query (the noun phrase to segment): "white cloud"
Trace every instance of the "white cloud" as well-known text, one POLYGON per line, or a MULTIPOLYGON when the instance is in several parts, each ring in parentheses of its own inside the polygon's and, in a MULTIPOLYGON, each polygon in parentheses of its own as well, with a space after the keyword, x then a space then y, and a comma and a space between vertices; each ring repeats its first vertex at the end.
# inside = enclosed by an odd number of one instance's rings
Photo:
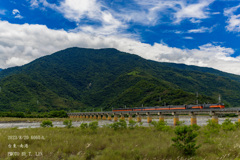
POLYGON ((226 27, 227 30, 230 31, 235 32, 239 32, 240 30, 240 14, 235 15, 234 13, 240 8, 240 5, 237 6, 225 9, 224 11, 224 15, 228 17, 227 23, 229 24, 226 27))
POLYGON ((17 9, 13 9, 12 13, 14 16, 14 18, 22 19, 23 17, 21 15, 19 10, 17 9))
POLYGON ((205 27, 201 27, 197 29, 194 29, 188 30, 188 33, 199 33, 212 32, 214 26, 210 28, 205 27))
POLYGON ((189 39, 189 40, 193 39, 193 37, 187 36, 182 38, 185 39, 189 39))
POLYGON ((107 36, 87 34, 83 32, 67 32, 63 30, 52 30, 43 25, 34 25, 24 24, 22 25, 14 24, 4 21, 0 21, 0 57, 1 55, 0 64, 0 68, 4 68, 19 65, 25 64, 39 57, 70 47, 101 48, 115 48, 121 51, 127 52, 138 55, 144 58, 162 62, 184 63, 190 65, 194 65, 215 68, 227 72, 238 74, 240 74, 240 57, 235 58, 230 56, 234 53, 234 49, 222 47, 218 45, 208 44, 200 46, 198 49, 183 49, 172 47, 170 47, 163 43, 156 43, 153 45, 142 43, 133 39, 116 36, 107 36))
POLYGON ((74 31, 83 31, 87 33, 97 34, 102 35, 109 35, 123 33, 129 26, 131 22, 137 23, 143 25, 150 26, 154 26, 160 23, 166 23, 161 21, 162 17, 168 17, 170 18, 168 23, 172 23, 179 24, 182 20, 187 19, 194 23, 200 23, 202 19, 209 18, 208 6, 214 1, 212 0, 208 0, 200 1, 196 3, 191 3, 191 1, 179 0, 173 0, 169 1, 163 0, 134 0, 130 6, 126 5, 124 7, 120 5, 114 6, 118 9, 114 10, 110 8, 108 4, 103 1, 95 0, 64 0, 58 5, 46 2, 48 0, 28 0, 32 7, 39 8, 40 4, 61 13, 68 20, 76 22, 78 26, 74 31), (94 25, 86 25, 84 21, 86 19, 91 22, 94 22, 94 25))
POLYGON ((15 9, 13 9, 12 13, 13 15, 20 14, 19 10, 15 9))
POLYGON ((0 15, 5 15, 6 14, 6 10, 1 10, 0 8, 0 15))
POLYGON ((212 0, 203 0, 193 4, 180 3, 180 7, 177 12, 176 11, 175 18, 176 18, 175 23, 179 23, 183 20, 185 19, 189 19, 190 21, 194 23, 198 23, 200 22, 199 20, 208 18, 210 13, 209 13, 208 9, 209 5, 214 1, 212 0))

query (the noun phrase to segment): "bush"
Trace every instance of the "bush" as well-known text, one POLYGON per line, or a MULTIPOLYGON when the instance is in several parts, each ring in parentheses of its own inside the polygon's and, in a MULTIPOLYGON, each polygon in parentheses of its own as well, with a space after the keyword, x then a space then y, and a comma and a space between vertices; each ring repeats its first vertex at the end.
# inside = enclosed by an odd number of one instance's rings
POLYGON ((127 128, 127 124, 125 120, 121 120, 120 118, 119 122, 114 122, 114 123, 109 125, 109 127, 115 129, 113 130, 126 129, 127 128))
POLYGON ((63 122, 63 126, 64 124, 66 128, 72 128, 73 127, 72 124, 72 120, 64 120, 63 122))
POLYGON ((196 151, 200 146, 201 145, 196 146, 196 138, 198 135, 198 134, 191 126, 187 126, 185 125, 183 126, 177 126, 174 131, 177 136, 177 137, 172 138, 173 143, 174 142, 173 146, 174 146, 181 151, 182 151, 184 155, 194 155, 196 151))
POLYGON ((152 121, 151 123, 154 127, 156 130, 161 131, 166 131, 170 129, 170 126, 167 126, 167 122, 161 121, 155 122, 157 121, 152 121))
POLYGON ((227 118, 227 120, 226 118, 222 124, 222 129, 225 131, 232 131, 236 130, 236 126, 233 124, 229 118, 227 118))
POLYGON ((238 130, 240 127, 240 122, 235 122, 235 126, 238 130))
POLYGON ((46 120, 42 121, 42 123, 40 125, 40 126, 45 128, 46 127, 53 127, 52 121, 48 120, 46 120))
POLYGON ((94 122, 89 123, 89 128, 94 131, 96 131, 98 127, 98 121, 94 121, 94 122))
POLYGON ((88 124, 86 123, 81 123, 80 127, 81 129, 85 129, 88 128, 88 124))
POLYGON ((218 134, 219 134, 221 126, 215 122, 211 121, 213 120, 209 120, 208 119, 207 124, 204 128, 203 132, 206 139, 205 142, 208 143, 214 143, 213 139, 212 141, 212 136, 214 137, 218 134))
POLYGON ((128 125, 130 129, 134 129, 137 123, 136 121, 132 120, 130 120, 128 125))

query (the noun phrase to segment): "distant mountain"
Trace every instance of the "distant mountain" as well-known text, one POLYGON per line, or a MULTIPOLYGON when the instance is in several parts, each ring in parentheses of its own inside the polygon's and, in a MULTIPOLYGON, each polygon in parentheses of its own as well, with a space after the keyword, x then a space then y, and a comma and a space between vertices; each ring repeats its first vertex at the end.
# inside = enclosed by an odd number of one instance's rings
POLYGON ((171 63, 166 63, 162 62, 162 64, 166 66, 175 68, 184 70, 189 71, 197 71, 206 73, 210 73, 218 76, 222 76, 230 79, 235 80, 239 82, 240 82, 240 76, 238 75, 233 74, 224 72, 211 68, 205 67, 201 67, 190 65, 181 64, 171 63))
POLYGON ((111 110, 112 107, 130 107, 163 105, 164 103, 173 105, 182 104, 192 104, 196 102, 196 97, 195 93, 199 92, 198 103, 216 103, 218 100, 218 95, 221 94, 224 103, 228 106, 238 106, 240 102, 240 76, 230 74, 207 68, 167 63, 163 63, 146 60, 136 55, 121 52, 115 49, 97 49, 69 48, 50 55, 42 57, 32 62, 21 67, 16 67, 5 69, 0 72, 0 85, 3 89, 0 93, 0 110, 14 110, 23 111, 27 110, 38 111, 44 111, 64 109, 67 110, 79 110, 83 111, 95 108, 95 110, 102 108, 111 110))

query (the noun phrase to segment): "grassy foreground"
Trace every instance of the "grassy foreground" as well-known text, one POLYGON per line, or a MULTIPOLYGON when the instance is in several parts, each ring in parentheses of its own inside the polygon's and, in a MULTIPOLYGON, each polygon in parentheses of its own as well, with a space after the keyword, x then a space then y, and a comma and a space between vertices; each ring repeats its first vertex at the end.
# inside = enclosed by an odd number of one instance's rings
POLYGON ((0 159, 11 159, 18 160, 27 159, 56 160, 60 159, 79 160, 88 160, 92 159, 101 160, 119 160, 124 159, 129 160, 148 159, 152 160, 167 159, 182 159, 207 159, 205 160, 222 159, 233 159, 237 160, 240 159, 240 129, 232 131, 227 131, 220 128, 210 129, 202 126, 198 131, 197 143, 202 146, 197 150, 195 155, 191 156, 186 156, 171 144, 173 144, 171 139, 175 136, 174 127, 170 128, 166 131, 160 131, 153 127, 139 127, 115 130, 112 128, 107 127, 99 128, 96 130, 92 130, 88 128, 82 130, 80 127, 70 128, 40 128, 18 129, 14 128, 10 129, 0 129, 0 159), (26 139, 8 140, 9 136, 39 136, 45 138, 38 140, 26 139), (24 152, 28 153, 31 152, 31 156, 8 156, 8 152, 24 152), (28 148, 17 147, 21 144, 28 144, 28 148), (9 148, 9 144, 16 144, 17 148, 9 148))

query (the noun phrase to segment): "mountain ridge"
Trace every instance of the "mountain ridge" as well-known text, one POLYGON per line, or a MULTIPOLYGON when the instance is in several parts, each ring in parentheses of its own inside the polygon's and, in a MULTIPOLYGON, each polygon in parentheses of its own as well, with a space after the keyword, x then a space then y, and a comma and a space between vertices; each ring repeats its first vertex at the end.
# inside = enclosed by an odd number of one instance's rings
POLYGON ((139 56, 122 52, 115 49, 89 49, 73 47, 53 53, 53 54, 41 57, 23 66, 6 69, 0 72, 0 84, 2 88, 0 95, 0 110, 19 110, 30 109, 36 111, 45 111, 62 109, 67 110, 78 110, 85 111, 94 108, 98 108, 110 109, 113 107, 121 107, 125 106, 134 107, 143 105, 147 106, 162 105, 163 103, 172 104, 186 104, 195 103, 196 99, 195 93, 199 91, 199 103, 217 103, 218 95, 221 94, 225 103, 229 106, 238 106, 239 102, 240 84, 238 81, 238 76, 235 77, 227 73, 222 76, 215 75, 217 71, 213 73, 202 72, 195 68, 180 69, 181 67, 170 64, 162 63, 143 59, 139 56), (32 85, 26 85, 24 81, 32 85), (10 97, 16 97, 12 100, 10 97), (27 102, 26 98, 30 99, 27 102))

